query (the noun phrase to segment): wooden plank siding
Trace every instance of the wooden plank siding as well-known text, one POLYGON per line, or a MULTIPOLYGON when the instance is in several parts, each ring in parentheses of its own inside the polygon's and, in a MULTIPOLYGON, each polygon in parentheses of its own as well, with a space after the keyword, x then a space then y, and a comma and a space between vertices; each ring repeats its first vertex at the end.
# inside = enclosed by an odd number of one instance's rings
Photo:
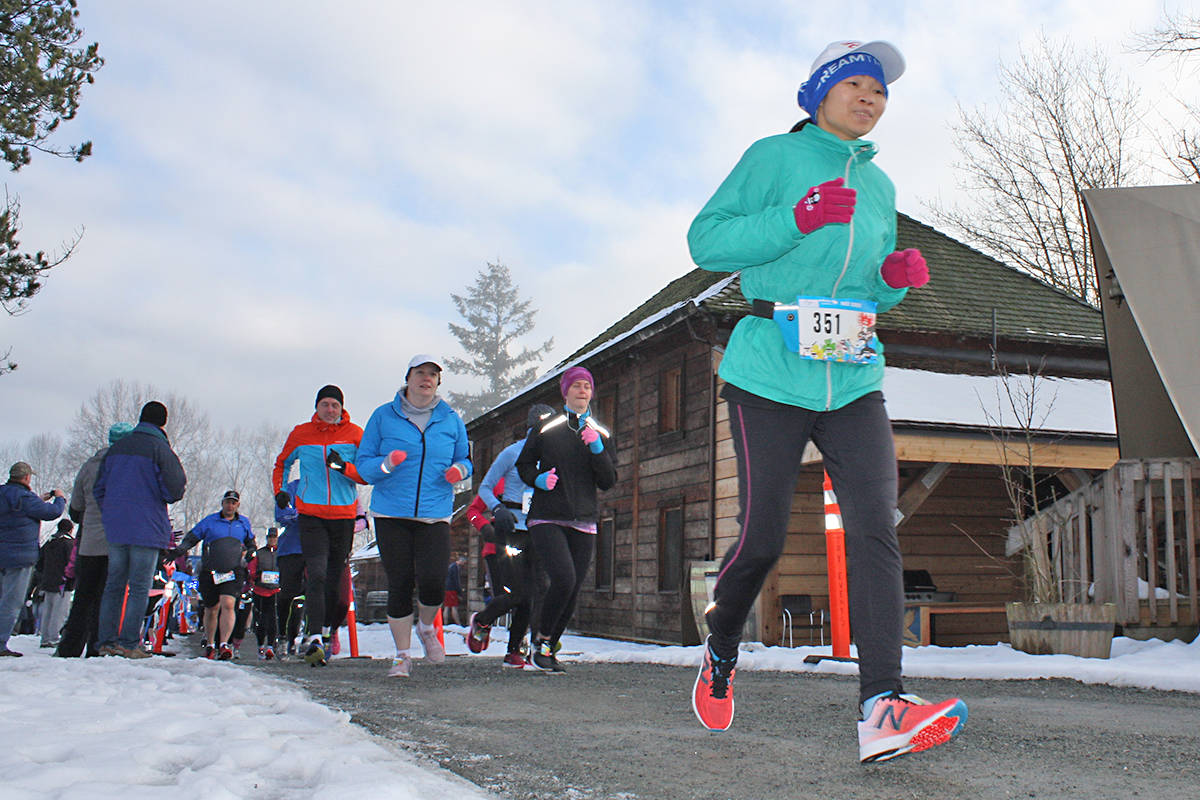
MULTIPOLYGON (((610 430, 618 478, 615 487, 599 495, 599 517, 614 519, 611 582, 598 588, 593 564, 582 588, 571 628, 581 632, 632 640, 678 644, 696 641, 685 577, 679 576, 678 589, 660 590, 660 519, 662 510, 677 507, 682 511, 682 562, 719 559, 738 539, 737 467, 725 401, 718 399, 720 348, 698 339, 686 325, 675 325, 602 361, 588 363, 598 386, 592 410, 610 430), (660 411, 661 392, 675 380, 675 370, 682 396, 680 408, 664 416, 660 411), (678 430, 659 430, 664 419, 678 421, 678 430)), ((934 463, 950 464, 945 477, 899 529, 905 569, 927 569, 940 590, 953 591, 962 603, 990 604, 1019 599, 1020 560, 1004 556, 1006 530, 1012 520, 1000 476, 998 446, 986 432, 906 426, 895 424, 901 492, 934 463)), ((794 495, 783 557, 767 580, 744 635, 771 645, 780 641, 779 595, 810 594, 815 608, 828 609, 820 454, 806 450, 805 464, 794 495)), ((1050 441, 1036 450, 1040 467, 1104 470, 1116 461, 1116 445, 1079 438, 1050 441)), ((993 643, 1008 637, 1003 615, 965 614, 939 617, 935 644, 993 643)), ((477 452, 495 455, 513 440, 514 429, 523 426, 527 406, 537 400, 561 407, 555 380, 526 404, 506 410, 504 416, 470 429, 477 452)), ((471 545, 471 607, 482 605, 478 538, 471 545)), ((476 486, 490 464, 476 463, 476 486)))

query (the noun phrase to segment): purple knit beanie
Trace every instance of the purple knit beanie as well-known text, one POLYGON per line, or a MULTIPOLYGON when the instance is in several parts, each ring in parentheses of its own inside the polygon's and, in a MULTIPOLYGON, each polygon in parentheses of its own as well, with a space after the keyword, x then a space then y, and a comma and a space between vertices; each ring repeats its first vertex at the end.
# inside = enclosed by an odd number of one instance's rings
POLYGON ((560 379, 560 392, 565 400, 568 388, 576 381, 582 379, 586 379, 591 385, 594 391, 595 387, 595 382, 592 375, 589 370, 581 366, 575 366, 569 368, 565 371, 560 379))

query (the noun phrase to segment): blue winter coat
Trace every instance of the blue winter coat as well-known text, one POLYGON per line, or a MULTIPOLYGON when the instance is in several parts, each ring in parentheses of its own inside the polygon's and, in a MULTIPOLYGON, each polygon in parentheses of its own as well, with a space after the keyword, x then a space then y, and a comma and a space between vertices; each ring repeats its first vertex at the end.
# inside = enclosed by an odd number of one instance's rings
POLYGON ((172 546, 172 529, 166 507, 182 498, 186 487, 186 475, 163 430, 152 423, 140 422, 131 433, 109 447, 101 462, 93 493, 100 507, 106 536, 110 544, 136 545, 167 549, 172 546))
POLYGON ((472 474, 466 430, 460 417, 444 400, 437 403, 423 433, 404 413, 401 395, 398 391, 393 401, 376 409, 366 424, 355 462, 360 476, 373 486, 370 509, 374 514, 382 516, 425 519, 447 519, 453 514, 453 485, 443 477, 447 469, 456 464, 463 468, 466 477, 472 474), (382 469, 384 458, 390 451, 398 449, 407 452, 407 459, 388 473, 382 469))
POLYGON ((45 501, 21 483, 10 482, 0 486, 0 568, 4 569, 34 566, 38 559, 41 522, 55 520, 64 513, 66 502, 64 497, 56 497, 50 502, 45 501))

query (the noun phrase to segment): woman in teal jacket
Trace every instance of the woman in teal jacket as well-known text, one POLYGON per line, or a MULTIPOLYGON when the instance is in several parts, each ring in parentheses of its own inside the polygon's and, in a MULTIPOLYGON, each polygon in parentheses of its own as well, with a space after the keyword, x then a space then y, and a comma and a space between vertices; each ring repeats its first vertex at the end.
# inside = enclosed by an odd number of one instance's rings
POLYGON ((928 281, 928 269, 918 250, 895 251, 896 215, 893 184, 873 161, 875 145, 861 138, 871 132, 887 105, 888 85, 904 72, 903 56, 887 42, 834 42, 818 56, 798 98, 810 117, 790 133, 754 142, 693 222, 687 237, 693 260, 704 269, 741 272, 741 289, 755 311, 735 326, 720 367, 739 469, 740 535, 723 559, 706 620, 711 633, 693 690, 693 708, 705 727, 722 731, 731 725, 734 708, 732 683, 742 628, 765 579, 781 554, 803 451, 810 440, 819 447, 841 505, 848 552, 851 626, 858 649, 860 672, 860 760, 881 761, 948 741, 966 722, 966 706, 956 699, 934 705, 902 692, 901 667, 903 607, 902 564, 893 518, 897 500, 897 469, 891 430, 881 389, 884 371, 883 346, 875 335, 875 316, 900 303, 907 291, 928 281))
POLYGON ((436 636, 433 624, 442 604, 444 579, 450 555, 450 521, 453 511, 454 485, 472 474, 466 429, 459 415, 437 395, 443 369, 434 357, 421 354, 411 359, 403 387, 392 401, 377 408, 366 424, 355 461, 359 475, 373 486, 370 508, 375 519, 376 541, 388 582, 388 621, 396 648, 390 677, 408 677, 411 670, 410 646, 413 621, 412 595, 415 584, 418 594, 418 634, 429 662, 442 662, 446 655, 436 636))

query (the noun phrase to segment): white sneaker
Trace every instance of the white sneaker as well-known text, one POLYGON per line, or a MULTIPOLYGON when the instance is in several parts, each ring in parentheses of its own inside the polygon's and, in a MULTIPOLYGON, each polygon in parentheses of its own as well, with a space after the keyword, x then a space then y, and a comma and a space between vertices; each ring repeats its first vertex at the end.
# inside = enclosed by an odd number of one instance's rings
POLYGON ((410 677, 411 673, 411 657, 407 656, 397 657, 392 660, 392 665, 387 674, 387 677, 410 677))
POLYGON ((422 625, 418 624, 417 629, 418 636, 424 648, 426 659, 433 663, 441 663, 445 661, 446 656, 444 648, 437 638, 436 629, 431 626, 427 632, 422 625))

